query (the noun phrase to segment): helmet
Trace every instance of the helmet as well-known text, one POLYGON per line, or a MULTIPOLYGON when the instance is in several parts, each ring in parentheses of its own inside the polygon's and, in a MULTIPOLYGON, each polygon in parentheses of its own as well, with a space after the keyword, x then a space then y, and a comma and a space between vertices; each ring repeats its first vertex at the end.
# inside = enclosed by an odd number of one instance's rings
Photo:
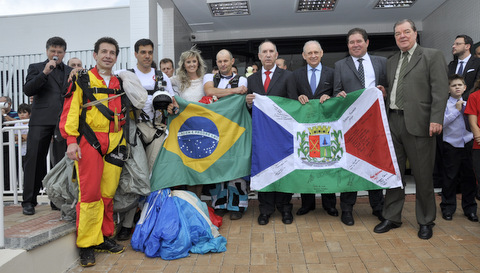
POLYGON ((156 110, 166 110, 169 104, 172 103, 172 99, 168 91, 162 90, 158 91, 157 91, 153 94, 152 99, 153 108, 156 110))

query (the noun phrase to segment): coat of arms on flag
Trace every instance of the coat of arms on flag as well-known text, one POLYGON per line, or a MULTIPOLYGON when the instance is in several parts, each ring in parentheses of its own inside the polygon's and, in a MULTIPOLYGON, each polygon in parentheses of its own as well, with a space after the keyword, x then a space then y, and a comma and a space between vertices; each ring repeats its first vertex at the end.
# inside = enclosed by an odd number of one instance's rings
POLYGON ((298 101, 278 97, 256 96, 252 112, 252 177, 251 188, 260 191, 275 191, 297 193, 330 193, 389 188, 402 186, 400 174, 391 138, 382 95, 378 89, 372 88, 349 93, 346 98, 333 98, 320 105, 316 99, 302 106, 298 101))
POLYGON ((318 125, 307 128, 308 130, 296 133, 297 139, 300 147, 297 150, 299 154, 302 154, 301 159, 310 162, 331 162, 340 160, 343 155, 342 140, 342 131, 333 129, 331 126, 324 126, 318 125))

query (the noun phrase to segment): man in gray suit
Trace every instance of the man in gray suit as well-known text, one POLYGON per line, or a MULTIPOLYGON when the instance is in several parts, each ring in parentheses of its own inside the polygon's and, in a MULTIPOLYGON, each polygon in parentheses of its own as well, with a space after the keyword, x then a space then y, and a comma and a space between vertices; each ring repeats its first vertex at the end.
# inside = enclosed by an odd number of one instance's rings
MULTIPOLYGON (((344 97, 349 93, 360 89, 374 87, 384 90, 383 86, 387 86, 386 67, 386 58, 381 56, 374 56, 367 53, 369 42, 367 33, 364 29, 358 28, 352 28, 347 35, 347 44, 350 56, 338 61, 335 63, 334 86, 334 96, 340 96, 344 97)), ((344 224, 349 225, 354 225, 354 220, 352 212, 357 198, 357 192, 346 192, 341 194, 340 198, 342 213, 341 219, 344 224)), ((384 199, 383 196, 383 190, 368 190, 370 204, 372 208, 372 214, 383 220, 382 213, 384 199)))
MULTIPOLYGON (((395 23, 394 28, 395 39, 400 51, 387 60, 387 77, 389 86, 387 94, 386 106, 389 113, 389 123, 395 150, 402 176, 405 170, 406 159, 408 158, 414 176, 416 187, 416 215, 417 221, 420 226, 418 237, 422 239, 430 239, 433 234, 433 229, 436 212, 436 208, 432 177, 435 152, 435 140, 434 136, 442 132, 443 117, 448 97, 448 89, 447 68, 444 56, 439 50, 421 47, 416 43, 417 33, 415 25, 412 20, 406 19, 395 23)), ((405 199, 404 187, 386 190, 385 203, 383 211, 384 220, 373 229, 375 233, 384 233, 401 225, 401 214, 405 199)))

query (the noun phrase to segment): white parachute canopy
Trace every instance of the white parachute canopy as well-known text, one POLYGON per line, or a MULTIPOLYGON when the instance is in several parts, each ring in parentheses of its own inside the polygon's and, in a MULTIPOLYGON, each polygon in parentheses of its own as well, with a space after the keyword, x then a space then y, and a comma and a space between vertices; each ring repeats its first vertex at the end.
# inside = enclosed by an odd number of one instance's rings
POLYGON ((140 81, 137 76, 133 72, 127 71, 122 71, 117 75, 122 79, 123 83, 123 88, 127 96, 131 102, 134 107, 138 109, 143 109, 145 105, 148 95, 147 91, 143 87, 140 81))

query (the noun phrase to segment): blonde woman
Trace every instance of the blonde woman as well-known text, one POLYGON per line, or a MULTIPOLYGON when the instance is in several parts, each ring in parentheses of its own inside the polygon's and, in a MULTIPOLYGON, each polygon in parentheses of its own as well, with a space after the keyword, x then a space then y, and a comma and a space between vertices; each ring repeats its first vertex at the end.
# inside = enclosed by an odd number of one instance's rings
POLYGON ((171 81, 175 91, 175 95, 180 97, 188 101, 192 101, 197 102, 205 95, 203 87, 203 77, 206 72, 206 67, 205 63, 200 54, 200 51, 195 48, 186 51, 181 54, 180 59, 178 63, 178 68, 176 71, 176 75, 171 78, 171 81))
MULTIPOLYGON (((182 53, 178 64, 178 68, 176 71, 176 75, 170 79, 175 92, 175 96, 178 96, 188 101, 198 102, 205 95, 203 87, 203 78, 206 72, 206 65, 200 54, 200 51, 193 47, 193 48, 182 53)), ((200 199, 203 185, 195 185, 193 186, 187 186, 187 190, 193 191, 200 199)))

